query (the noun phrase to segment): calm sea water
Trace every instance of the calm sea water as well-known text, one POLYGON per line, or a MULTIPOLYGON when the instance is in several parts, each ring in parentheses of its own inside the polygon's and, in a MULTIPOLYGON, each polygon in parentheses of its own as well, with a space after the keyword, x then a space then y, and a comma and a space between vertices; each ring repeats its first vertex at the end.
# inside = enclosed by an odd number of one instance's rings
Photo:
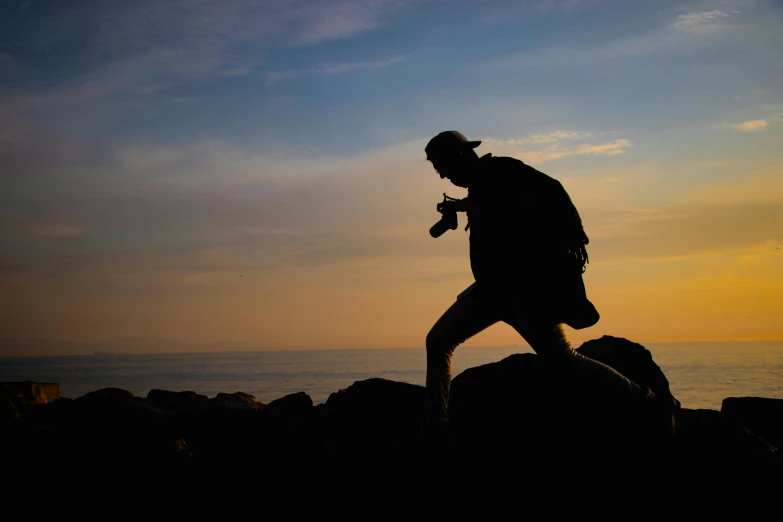
MULTIPOLYGON (((108 355, 0 358, 0 381, 19 381, 60 382, 62 397, 74 398, 104 387, 123 388, 142 398, 153 388, 177 391, 191 390, 212 397, 221 392, 232 393, 238 391, 249 393, 266 403, 290 393, 305 391, 316 404, 326 401, 329 394, 360 380, 376 377, 417 384, 424 384, 425 366, 424 349, 375 349, 371 350, 284 351, 150 355, 108 355)), ((649 343, 645 345, 668 378, 673 393, 686 408, 704 408, 719 409, 724 398, 732 396, 757 396, 783 399, 783 341, 756 341, 750 342, 692 343, 649 343)), ((528 347, 476 347, 460 346, 456 352, 453 371, 455 375, 470 367, 496 361, 512 354, 530 351, 528 347)))

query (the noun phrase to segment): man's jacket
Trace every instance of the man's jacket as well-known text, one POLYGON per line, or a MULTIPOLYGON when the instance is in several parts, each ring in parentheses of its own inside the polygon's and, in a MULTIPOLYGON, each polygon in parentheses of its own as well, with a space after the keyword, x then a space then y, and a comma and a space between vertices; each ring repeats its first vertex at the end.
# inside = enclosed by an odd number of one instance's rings
POLYGON ((528 313, 542 320, 564 323, 578 329, 595 324, 600 316, 587 298, 582 278, 582 268, 568 254, 569 245, 577 241, 587 241, 579 214, 560 182, 514 158, 496 157, 488 154, 480 158, 480 169, 468 189, 468 196, 465 200, 470 234, 470 258, 472 271, 479 287, 499 298, 514 298, 521 302, 528 313))

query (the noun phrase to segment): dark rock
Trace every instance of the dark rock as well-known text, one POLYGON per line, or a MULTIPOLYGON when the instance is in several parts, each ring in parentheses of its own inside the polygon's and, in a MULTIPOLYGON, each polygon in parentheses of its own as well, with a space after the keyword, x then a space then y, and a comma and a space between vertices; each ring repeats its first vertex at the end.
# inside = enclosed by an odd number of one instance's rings
POLYGON ((10 400, 17 406, 27 406, 37 404, 43 404, 52 402, 60 398, 60 386, 56 383, 40 383, 29 381, 23 382, 6 382, 0 383, 0 398, 5 398, 10 400))
POLYGON ((13 401, 10 398, 0 397, 0 430, 7 426, 14 424, 20 421, 21 417, 17 408, 13 401))
POLYGON ((423 413, 424 401, 424 390, 423 386, 377 378, 372 378, 367 380, 357 381, 346 389, 343 389, 331 394, 325 403, 327 407, 342 413, 356 414, 362 417, 401 416, 419 415, 423 413))
POLYGON ((180 459, 184 458, 189 459, 193 457, 193 454, 187 443, 184 438, 178 438, 173 441, 173 453, 180 459))
POLYGON ((128 391, 116 388, 104 388, 87 394, 74 400, 67 422, 60 427, 67 431, 64 441, 81 453, 85 461, 99 467, 107 465, 121 465, 139 467, 161 464, 166 465, 187 456, 189 452, 183 450, 183 443, 177 441, 182 438, 174 422, 174 415, 150 404, 128 391))
POLYGON ((114 422, 138 425, 146 423, 156 423, 170 414, 154 406, 147 403, 144 399, 136 397, 129 391, 110 387, 91 392, 74 400, 73 415, 79 418, 80 422, 94 424, 94 423, 105 424, 114 422))
POLYGON ((285 441, 286 432, 283 428, 287 426, 286 422, 270 424, 269 417, 264 413, 265 405, 251 395, 241 392, 231 394, 221 393, 209 401, 208 411, 176 416, 175 422, 193 455, 194 462, 203 467, 209 468, 212 473, 233 473, 232 467, 242 463, 247 466, 259 466, 270 472, 270 460, 281 460, 286 457, 278 443, 281 438, 285 441))
POLYGON ((7 427, 13 424, 23 421, 32 406, 47 404, 57 401, 60 397, 60 388, 58 383, 40 383, 29 381, 23 382, 10 382, 0 383, 0 427, 7 427))
POLYGON ((232 394, 219 393, 212 401, 215 406, 231 411, 238 412, 259 411, 263 409, 265 405, 259 401, 252 395, 241 392, 236 392, 232 394))
POLYGON ((208 397, 191 391, 174 392, 160 389, 152 389, 147 396, 147 403, 162 410, 180 414, 195 413, 204 413, 208 411, 210 405, 208 397))
POLYGON ((586 463, 591 459, 599 461, 652 458, 665 449, 666 440, 649 429, 652 422, 642 400, 627 394, 619 393, 610 386, 598 386, 593 377, 568 368, 555 368, 545 364, 538 355, 528 353, 512 355, 498 362, 468 369, 452 381, 450 407, 452 440, 457 447, 470 454, 493 455, 506 461, 516 458, 552 468, 555 462, 586 463))
POLYGON ((19 467, 32 466, 43 470, 76 469, 93 471, 162 469, 177 465, 190 454, 187 444, 172 422, 173 415, 146 403, 144 399, 134 397, 130 392, 115 388, 105 388, 90 393, 75 400, 61 399, 49 404, 33 406, 26 429, 10 434, 7 443, 15 445, 18 454, 10 455, 9 465, 19 467))
POLYGON ((678 424, 675 445, 676 458, 683 474, 696 474, 700 476, 717 476, 728 479, 767 481, 771 473, 779 479, 783 476, 783 456, 777 448, 753 433, 730 416, 715 410, 705 409, 694 410, 683 408, 678 417, 678 424))
POLYGON ((101 403, 120 402, 135 399, 131 392, 117 388, 107 387, 89 393, 76 399, 81 403, 101 403))
POLYGON ((587 357, 597 360, 613 368, 636 383, 649 386, 656 396, 675 403, 679 406, 679 402, 672 396, 668 380, 661 369, 653 360, 651 352, 639 344, 625 339, 604 335, 600 339, 587 341, 580 346, 576 351, 587 357))
POLYGON ((264 407, 265 414, 270 417, 292 420, 303 417, 309 414, 313 407, 313 402, 310 396, 303 392, 290 394, 278 399, 272 401, 264 407))
POLYGON ((585 342, 577 349, 578 353, 601 362, 613 368, 637 384, 649 386, 655 395, 655 399, 643 406, 648 410, 646 414, 649 419, 650 429, 657 431, 664 437, 674 435, 676 427, 676 416, 681 407, 680 402, 671 393, 668 380, 659 366, 653 361, 652 354, 640 344, 632 342, 626 339, 609 336, 604 336, 599 339, 585 342))
MULTIPOLYGON (((450 409, 449 446, 437 448, 427 444, 422 435, 424 387, 382 379, 359 380, 315 408, 307 393, 290 394, 265 405, 247 393, 220 394, 212 400, 193 392, 150 391, 145 400, 116 387, 96 391, 74 400, 65 399, 18 407, 9 397, 0 397, 0 409, 5 408, 9 418, 22 419, 0 430, 0 461, 9 475, 26 468, 40 475, 74 469, 100 478, 122 474, 169 478, 176 469, 195 486, 216 476, 247 477, 287 485, 306 479, 313 484, 329 483, 342 492, 364 484, 382 492, 382 481, 404 485, 405 492, 421 490, 434 499, 433 480, 452 493, 456 487, 471 495, 481 485, 494 487, 493 477, 516 488, 529 483, 551 491, 553 484, 570 484, 583 491, 593 485, 598 494, 621 498, 617 488, 627 484, 643 500, 671 509, 679 491, 705 483, 705 478, 731 485, 758 479, 754 484, 773 483, 769 477, 783 477, 783 457, 771 443, 778 432, 779 400, 726 399, 723 413, 712 410, 679 410, 676 435, 667 439, 652 430, 648 403, 619 393, 572 369, 552 368, 534 354, 515 354, 501 361, 467 370, 453 380, 450 409)), ((610 365, 640 384, 648 384, 659 397, 671 396, 667 379, 644 347, 620 338, 604 337, 580 346, 579 352, 610 365)))
POLYGON ((380 453, 419 446, 421 436, 421 426, 424 410, 424 387, 416 385, 377 378, 374 378, 356 382, 347 388, 331 394, 321 409, 321 413, 325 418, 327 429, 326 435, 329 447, 343 451, 360 452, 372 449, 380 453))
POLYGON ((729 397, 722 401, 721 412, 739 422, 751 431, 779 449, 783 452, 783 399, 779 399, 755 397, 729 397))
POLYGON ((44 404, 40 404, 23 408, 23 419, 25 424, 32 429, 43 430, 67 422, 74 412, 73 408, 74 400, 66 398, 61 398, 53 402, 44 404))

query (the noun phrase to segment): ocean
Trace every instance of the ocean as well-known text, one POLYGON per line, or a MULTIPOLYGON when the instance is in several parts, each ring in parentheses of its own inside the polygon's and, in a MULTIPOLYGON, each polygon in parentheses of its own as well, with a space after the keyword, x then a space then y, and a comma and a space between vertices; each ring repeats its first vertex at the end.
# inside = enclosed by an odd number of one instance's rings
MULTIPOLYGON (((177 391, 189 390, 212 397, 219 393, 246 392, 266 403, 290 393, 303 391, 310 395, 315 404, 325 402, 330 394, 357 381, 375 377, 423 385, 425 377, 425 354, 423 349, 404 349, 328 350, 136 355, 109 354, 45 357, 0 357, 0 381, 31 381, 60 383, 62 397, 74 398, 104 387, 122 388, 142 397, 155 388, 177 391)), ((706 408, 719 410, 725 397, 757 396, 783 399, 783 341, 733 341, 694 343, 644 343, 669 380, 672 392, 685 408, 706 408)), ((493 347, 460 346, 455 353, 452 372, 456 376, 467 368, 500 360, 508 355, 531 351, 527 346, 493 347)))

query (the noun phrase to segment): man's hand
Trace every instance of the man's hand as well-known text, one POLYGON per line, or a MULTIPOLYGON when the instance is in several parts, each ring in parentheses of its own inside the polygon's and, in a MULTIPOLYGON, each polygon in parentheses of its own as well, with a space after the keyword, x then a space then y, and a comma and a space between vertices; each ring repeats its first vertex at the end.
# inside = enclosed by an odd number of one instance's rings
POLYGON ((438 203, 436 207, 437 211, 445 215, 467 210, 466 203, 468 202, 468 198, 461 199, 449 197, 446 193, 443 193, 444 198, 442 202, 438 203))
POLYGON ((448 230, 455 230, 458 226, 457 212, 459 200, 448 197, 444 192, 444 200, 436 205, 436 210, 442 214, 442 217, 440 221, 431 227, 429 232, 432 237, 435 238, 439 237, 448 230))
POLYGON ((458 210, 458 202, 453 200, 448 200, 438 203, 436 207, 437 211, 445 215, 448 214, 455 214, 458 210))

